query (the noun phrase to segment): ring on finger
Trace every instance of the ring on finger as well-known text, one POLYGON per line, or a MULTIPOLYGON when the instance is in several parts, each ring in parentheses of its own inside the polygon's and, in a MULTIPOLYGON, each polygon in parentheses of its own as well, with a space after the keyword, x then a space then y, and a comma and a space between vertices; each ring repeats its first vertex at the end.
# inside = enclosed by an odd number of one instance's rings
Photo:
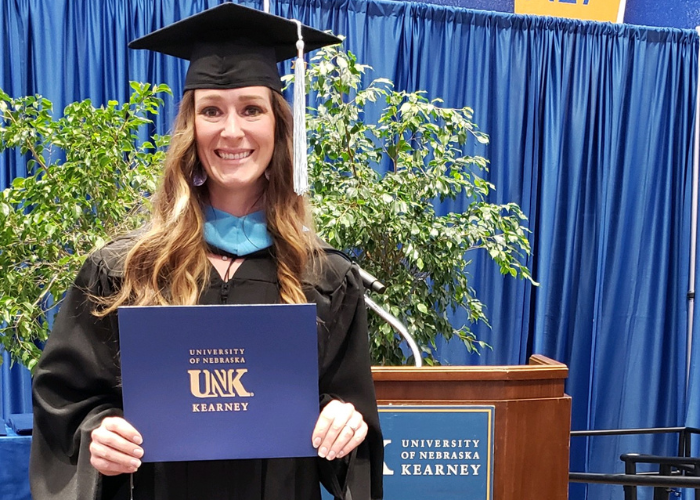
POLYGON ((359 425, 355 426, 353 426, 349 423, 346 423, 345 426, 351 430, 352 430, 353 434, 356 433, 356 432, 359 427, 359 425))

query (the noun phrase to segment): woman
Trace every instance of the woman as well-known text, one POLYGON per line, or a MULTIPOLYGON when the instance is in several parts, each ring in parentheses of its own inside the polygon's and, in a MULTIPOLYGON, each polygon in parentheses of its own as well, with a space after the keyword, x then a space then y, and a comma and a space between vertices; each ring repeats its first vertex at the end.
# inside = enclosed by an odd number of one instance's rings
MULTIPOLYGON (((353 500, 381 498, 382 443, 369 363, 362 283, 344 258, 321 248, 312 232, 305 199, 293 193, 291 111, 282 97, 276 61, 293 56, 298 26, 287 20, 232 4, 223 4, 139 39, 131 47, 155 50, 191 60, 184 92, 165 165, 162 183, 154 198, 152 222, 145 231, 118 239, 90 256, 65 299, 34 378, 35 425, 30 472, 33 498, 117 499, 178 499, 311 500, 320 498, 319 480, 339 498, 349 493, 353 500), (320 415, 310 439, 320 458, 154 463, 140 463, 148 444, 122 415, 116 308, 122 305, 300 303, 315 302, 318 314, 320 415)), ((335 38, 303 26, 307 51, 339 41, 335 38)))

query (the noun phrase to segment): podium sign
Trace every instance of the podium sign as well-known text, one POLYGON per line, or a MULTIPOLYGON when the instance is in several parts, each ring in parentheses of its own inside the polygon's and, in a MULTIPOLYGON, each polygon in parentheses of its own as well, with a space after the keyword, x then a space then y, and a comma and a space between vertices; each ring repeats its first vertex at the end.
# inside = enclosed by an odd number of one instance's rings
POLYGON ((379 407, 380 420, 385 444, 384 486, 385 500, 422 500, 428 498, 438 498, 442 500, 493 500, 494 407, 465 405, 445 406, 400 406, 386 405, 379 407))
POLYGON ((246 305, 141 307, 118 308, 124 409, 125 417, 144 435, 144 462, 314 456, 316 452, 311 443, 312 432, 319 414, 317 338, 315 305, 246 305))

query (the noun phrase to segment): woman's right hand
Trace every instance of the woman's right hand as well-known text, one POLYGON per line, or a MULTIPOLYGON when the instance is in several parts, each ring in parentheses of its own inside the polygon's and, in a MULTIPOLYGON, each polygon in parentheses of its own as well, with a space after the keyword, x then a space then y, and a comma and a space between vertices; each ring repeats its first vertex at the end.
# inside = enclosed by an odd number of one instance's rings
POLYGON ((91 436, 92 440, 90 444, 91 460, 92 466, 105 476, 112 476, 124 473, 134 473, 141 464, 140 458, 145 454, 140 446, 143 440, 138 431, 122 417, 106 417, 98 428, 92 431, 91 436))

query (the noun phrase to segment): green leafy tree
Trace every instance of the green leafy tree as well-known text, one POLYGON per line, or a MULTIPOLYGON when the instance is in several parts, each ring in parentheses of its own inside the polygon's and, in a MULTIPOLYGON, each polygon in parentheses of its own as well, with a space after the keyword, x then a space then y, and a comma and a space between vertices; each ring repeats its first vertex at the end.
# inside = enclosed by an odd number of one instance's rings
MULTIPOLYGON (((524 214, 515 203, 499 205, 488 202, 488 195, 495 187, 483 177, 489 164, 484 157, 464 155, 464 146, 470 139, 486 144, 489 138, 472 122, 472 109, 443 108, 441 99, 428 100, 424 92, 407 93, 394 90, 390 81, 378 78, 366 86, 361 85, 369 66, 359 64, 353 54, 331 47, 321 51, 312 59, 307 84, 318 97, 307 118, 311 154, 309 160, 318 231, 330 244, 351 254, 361 266, 390 287, 385 294, 373 299, 404 322, 421 347, 427 364, 434 364, 435 339, 440 336, 450 339, 457 336, 471 352, 488 345, 473 334, 470 325, 477 322, 488 323, 484 308, 470 284, 466 269, 472 251, 486 251, 503 273, 533 281, 524 261, 530 252, 524 214), (469 203, 464 213, 437 214, 434 203, 463 198, 469 203), (459 308, 467 310, 469 323, 458 328, 453 327, 448 318, 449 311, 459 308), (383 106, 377 123, 367 123, 367 105, 383 106), (382 175, 377 171, 388 166, 388 172, 382 175)), ((400 347, 400 339, 386 323, 371 314, 370 319, 372 356, 376 364, 400 364, 407 361, 400 347)))
POLYGON ((146 194, 154 191, 168 138, 156 136, 149 142, 139 142, 139 129, 150 123, 149 114, 156 114, 163 103, 158 94, 171 92, 166 86, 131 83, 132 92, 129 102, 121 105, 114 100, 96 109, 89 100, 69 104, 60 118, 54 120, 51 102, 39 95, 13 99, 0 90, 0 150, 17 149, 27 158, 27 176, 14 179, 11 186, 0 193, 0 330, 0 342, 13 358, 32 369, 41 355, 36 343, 48 337, 48 316, 57 306, 89 253, 117 234, 131 230, 142 224, 146 194))

